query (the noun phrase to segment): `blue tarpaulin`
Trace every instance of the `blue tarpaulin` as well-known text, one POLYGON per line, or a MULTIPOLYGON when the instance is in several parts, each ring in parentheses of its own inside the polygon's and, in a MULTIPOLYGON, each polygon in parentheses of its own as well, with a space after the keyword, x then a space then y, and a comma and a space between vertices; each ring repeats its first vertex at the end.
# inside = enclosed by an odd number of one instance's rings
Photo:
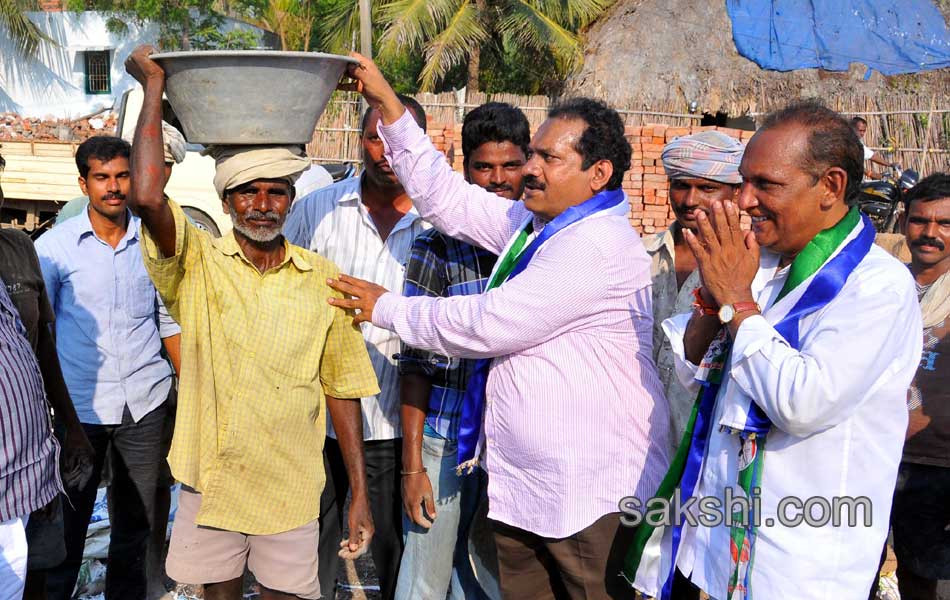
POLYGON ((930 0, 726 0, 727 10, 732 21, 734 43, 739 53, 765 69, 784 71, 808 68, 819 68, 832 71, 847 71, 850 63, 861 63, 886 75, 917 72, 950 66, 950 33, 942 15, 930 0))

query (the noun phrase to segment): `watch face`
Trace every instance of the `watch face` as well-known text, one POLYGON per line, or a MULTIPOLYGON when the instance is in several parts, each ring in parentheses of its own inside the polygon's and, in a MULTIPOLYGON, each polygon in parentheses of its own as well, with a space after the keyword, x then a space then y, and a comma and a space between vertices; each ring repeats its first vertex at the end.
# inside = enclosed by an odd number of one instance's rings
POLYGON ((735 311, 732 305, 727 304, 721 307, 718 313, 719 318, 722 323, 727 323, 731 321, 735 315, 735 311))

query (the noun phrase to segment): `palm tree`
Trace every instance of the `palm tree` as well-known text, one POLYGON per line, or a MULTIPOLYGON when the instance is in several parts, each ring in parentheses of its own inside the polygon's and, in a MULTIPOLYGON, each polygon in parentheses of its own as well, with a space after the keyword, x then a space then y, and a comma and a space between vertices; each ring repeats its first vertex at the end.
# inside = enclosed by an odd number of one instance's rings
POLYGON ((20 55, 33 55, 41 41, 51 41, 49 37, 44 33, 26 16, 25 12, 39 8, 34 1, 26 0, 0 0, 0 30, 5 29, 20 55))
MULTIPOLYGON (((558 75, 563 77, 579 66, 583 55, 579 31, 594 21, 612 4, 614 0, 393 0, 387 3, 374 2, 373 20, 385 29, 379 39, 379 58, 386 60, 407 52, 423 52, 426 63, 420 75, 421 91, 432 91, 452 68, 467 61, 467 84, 470 91, 478 91, 481 53, 485 44, 491 43, 518 48, 521 52, 534 53, 553 59, 558 75)), ((331 33, 330 46, 337 50, 350 46, 352 37, 359 24, 357 2, 339 2, 327 25, 331 33)))
POLYGON ((310 47, 311 38, 317 16, 313 0, 267 0, 259 10, 259 15, 250 17, 251 22, 276 34, 280 40, 282 50, 307 51, 310 47))

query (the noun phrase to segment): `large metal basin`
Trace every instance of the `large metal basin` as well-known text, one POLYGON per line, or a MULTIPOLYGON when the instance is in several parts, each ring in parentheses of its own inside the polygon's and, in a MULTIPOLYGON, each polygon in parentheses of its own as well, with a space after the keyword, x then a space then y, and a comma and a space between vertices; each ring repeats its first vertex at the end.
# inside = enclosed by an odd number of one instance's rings
POLYGON ((311 141, 314 129, 347 65, 357 61, 348 57, 318 53, 263 51, 193 51, 155 54, 151 56, 166 72, 166 95, 183 128, 186 139, 191 143, 239 145, 248 144, 305 144, 311 141))

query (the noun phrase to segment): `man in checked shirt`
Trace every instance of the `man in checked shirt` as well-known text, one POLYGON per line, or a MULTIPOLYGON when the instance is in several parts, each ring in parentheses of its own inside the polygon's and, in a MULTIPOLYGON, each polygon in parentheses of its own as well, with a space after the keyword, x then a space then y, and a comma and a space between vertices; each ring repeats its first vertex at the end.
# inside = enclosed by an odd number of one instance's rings
MULTIPOLYGON (((469 565, 467 550, 468 534, 485 480, 480 468, 468 476, 456 477, 457 442, 462 400, 473 361, 453 359, 404 346, 399 362, 401 385, 401 418, 403 434, 402 491, 407 538, 396 591, 397 600, 443 600, 451 589, 451 598, 484 599, 469 565)), ((510 200, 519 200, 523 191, 523 169, 530 140, 529 122, 521 111, 507 104, 492 102, 478 107, 466 116, 462 129, 463 169, 467 180, 510 200)), ((406 270, 404 296, 448 297, 482 293, 497 259, 496 254, 430 229, 415 239, 406 270)))

